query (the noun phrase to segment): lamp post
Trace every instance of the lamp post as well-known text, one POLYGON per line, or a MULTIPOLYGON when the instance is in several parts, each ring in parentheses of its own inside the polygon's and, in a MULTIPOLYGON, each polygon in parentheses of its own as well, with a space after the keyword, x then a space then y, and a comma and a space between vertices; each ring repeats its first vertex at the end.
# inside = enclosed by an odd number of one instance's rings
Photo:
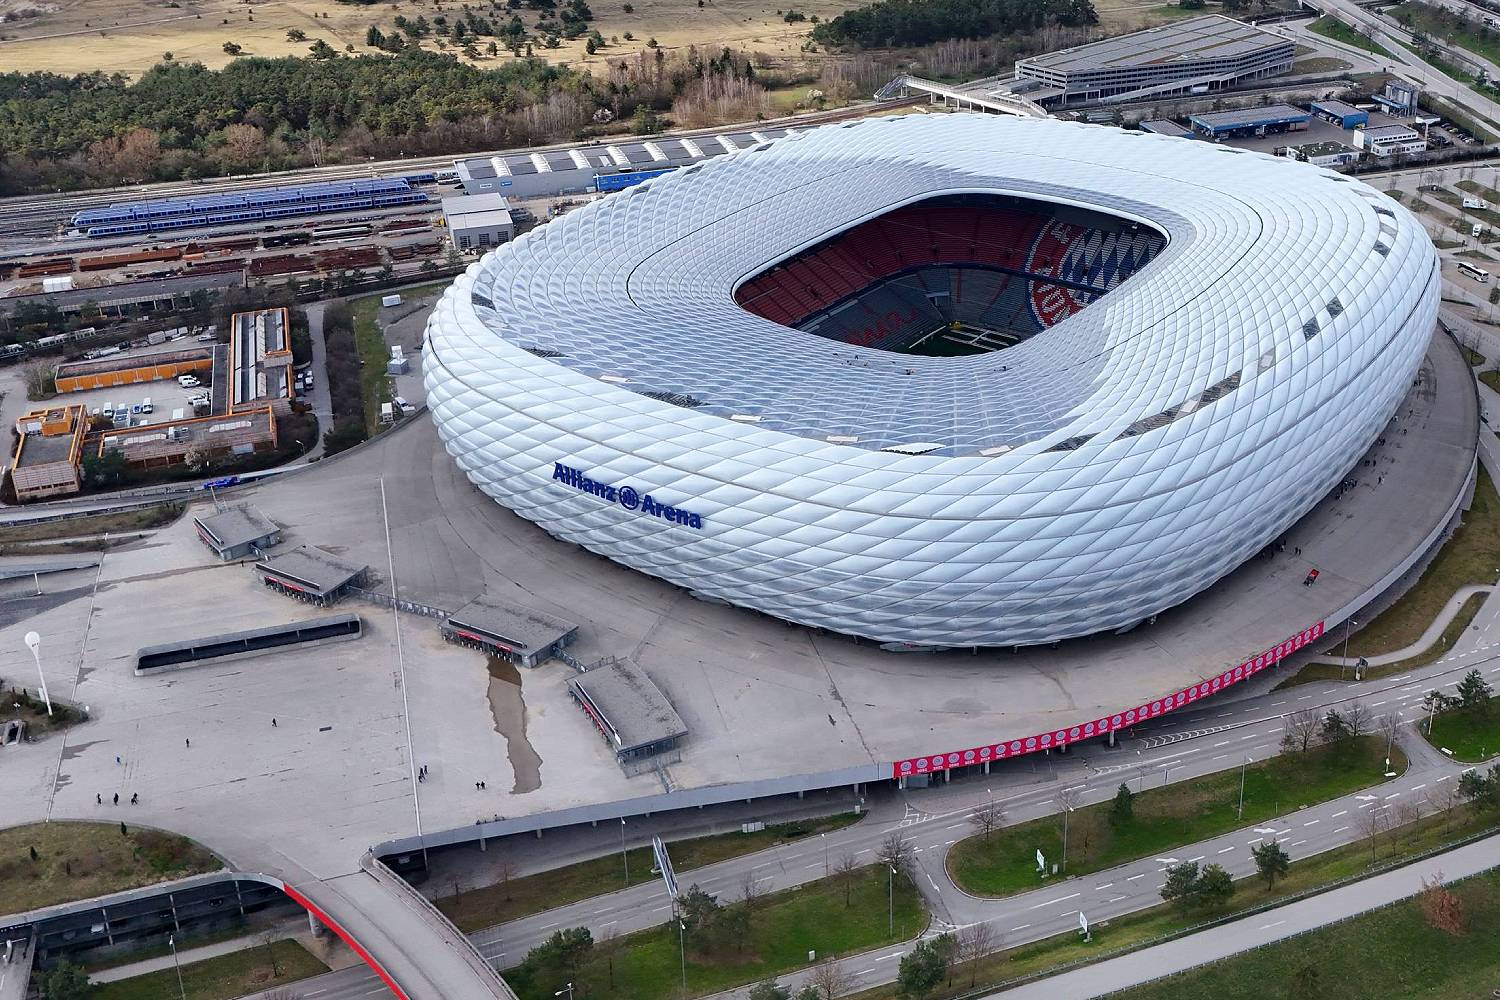
POLYGON ((30 650, 34 658, 37 667, 41 692, 49 717, 53 714, 52 708, 46 686, 45 680, 40 661, 39 650, 41 639, 37 631, 28 631, 24 637, 24 642, 30 650))
POLYGON ((620 824, 621 849, 623 864, 624 862, 625 886, 629 886, 628 854, 625 843, 625 833, 626 821, 624 817, 620 817, 620 824))
POLYGON ((172 952, 174 960, 174 964, 179 985, 179 990, 182 1000, 186 1000, 186 996, 180 969, 180 964, 175 946, 175 935, 169 935, 169 947, 172 952))
MULTIPOLYGON (((1341 658, 1345 661, 1348 659, 1348 650, 1352 626, 1358 623, 1351 617, 1346 620, 1345 633, 1343 647, 1343 653, 1341 658)), ((1346 662, 1341 667, 1341 676, 1343 670, 1348 666, 1346 662)), ((1355 680, 1359 679, 1357 669, 1355 680)))
POLYGON ((1400 716, 1398 715, 1392 719, 1391 723, 1388 727, 1388 743, 1385 755, 1385 766, 1388 777, 1391 770, 1390 765, 1390 759, 1394 736, 1396 730, 1400 724, 1400 716))
POLYGON ((1248 754, 1245 754, 1242 760, 1241 779, 1239 797, 1239 803, 1237 813, 1237 817, 1242 819, 1245 787, 1246 767, 1248 763, 1248 754))
POLYGON ((569 1000, 573 1000, 574 983, 568 982, 563 990, 555 991, 554 996, 557 997, 567 996, 569 1000))
POLYGON ((824 857, 825 877, 829 876, 829 862, 827 836, 826 832, 819 835, 822 841, 824 857))
POLYGON ((1066 858, 1068 838, 1069 820, 1069 815, 1074 808, 1064 803, 1064 837, 1061 861, 1061 871, 1064 876, 1066 875, 1066 858))
POLYGON ((679 918, 679 933, 680 953, 682 985, 684 997, 687 991, 685 964, 685 923, 679 918))

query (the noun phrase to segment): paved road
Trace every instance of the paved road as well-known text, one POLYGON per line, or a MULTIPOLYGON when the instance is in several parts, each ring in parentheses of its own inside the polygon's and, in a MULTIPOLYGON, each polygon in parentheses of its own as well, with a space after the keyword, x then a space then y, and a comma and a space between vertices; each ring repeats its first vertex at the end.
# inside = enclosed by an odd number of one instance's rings
MULTIPOLYGON (((1009 947, 1076 928, 1080 908, 1093 922, 1155 905, 1166 860, 1153 857, 1002 900, 978 899, 959 891, 948 879, 942 863, 949 846, 974 831, 968 818, 977 802, 986 800, 981 777, 911 797, 931 810, 878 817, 836 833, 709 866, 680 877, 684 886, 696 883, 724 899, 738 898, 747 875, 766 893, 823 877, 826 857, 834 864, 846 851, 868 865, 888 831, 899 828, 918 850, 917 885, 934 913, 934 932, 986 920, 1009 947)), ((1246 756, 1255 761, 1275 752, 1281 733, 1280 713, 1315 707, 1321 709, 1359 699, 1375 712, 1400 712, 1408 722, 1419 719, 1422 694, 1440 683, 1448 687, 1474 666, 1500 676, 1500 607, 1481 612, 1463 650, 1413 674, 1360 684, 1314 684, 1197 709, 1140 737, 1105 758, 1101 751, 1075 752, 1053 782, 996 797, 1006 807, 1008 825, 1056 812, 1058 788, 1076 789, 1082 803, 1104 801, 1126 780, 1135 788, 1171 783, 1236 766, 1246 756)), ((1364 791, 1173 851, 1171 858, 1221 864, 1238 877, 1254 870, 1249 845, 1274 837, 1297 859, 1359 840, 1361 814, 1397 810, 1405 802, 1417 802, 1424 813, 1433 811, 1461 770, 1406 728, 1399 741, 1412 760, 1405 774, 1364 791)), ((483 955, 503 968, 514 964, 555 930, 575 925, 623 933, 659 925, 667 919, 670 906, 660 886, 648 884, 559 908, 472 934, 483 955)), ((910 942, 847 958, 843 962, 862 988, 890 981, 910 942)), ((352 1000, 369 995, 376 983, 364 969, 347 969, 320 977, 307 986, 322 1000, 352 1000)), ((782 982, 801 982, 795 973, 782 982)))
POLYGON ((1002 996, 1009 1000, 1054 1000, 1058 997, 1091 998, 1156 979, 1299 934, 1413 896, 1422 890, 1422 880, 1440 872, 1448 882, 1493 869, 1500 861, 1500 837, 1490 837, 1435 857, 1301 901, 1163 944, 990 996, 1002 996))

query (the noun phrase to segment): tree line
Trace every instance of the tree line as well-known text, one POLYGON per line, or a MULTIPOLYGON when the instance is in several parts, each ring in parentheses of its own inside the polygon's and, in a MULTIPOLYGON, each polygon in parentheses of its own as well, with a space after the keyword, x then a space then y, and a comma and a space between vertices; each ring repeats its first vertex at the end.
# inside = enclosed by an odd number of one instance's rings
POLYGON ((812 41, 831 47, 854 46, 865 48, 925 45, 949 39, 973 39, 1032 32, 1050 25, 1075 28, 1096 25, 1099 19, 1091 0, 879 0, 850 10, 812 28, 812 41))

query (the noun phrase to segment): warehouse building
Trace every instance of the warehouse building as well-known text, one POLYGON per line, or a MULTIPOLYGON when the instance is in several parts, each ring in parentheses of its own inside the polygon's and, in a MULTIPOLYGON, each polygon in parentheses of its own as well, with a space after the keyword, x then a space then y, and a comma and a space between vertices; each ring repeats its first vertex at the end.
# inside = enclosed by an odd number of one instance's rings
POLYGON ((285 307, 232 314, 229 357, 230 374, 227 407, 231 414, 268 408, 279 414, 289 412, 293 398, 293 357, 291 349, 289 311, 285 307))
POLYGON ((213 370, 213 349, 206 347, 175 348, 154 352, 59 364, 56 373, 56 388, 59 393, 73 392, 129 385, 176 378, 181 375, 213 370))
POLYGON ((1344 129, 1352 129, 1369 125, 1369 112, 1337 99, 1313 102, 1310 109, 1320 117, 1344 129))
POLYGON ((1426 140, 1421 133, 1405 125, 1394 124, 1373 127, 1355 131, 1354 136, 1356 146, 1378 157, 1421 152, 1427 148, 1426 140))
POLYGON ((447 197, 441 202, 445 223, 450 232, 454 247, 461 251, 486 250, 508 243, 514 238, 515 228, 504 197, 497 194, 480 194, 447 197))
POLYGON ((1185 93, 1204 93, 1226 89, 1241 83, 1290 71, 1295 56, 1293 41, 1222 15, 1209 15, 1016 61, 1015 72, 1019 84, 1012 89, 1038 104, 1054 106, 1096 101, 1122 101, 1185 93))
POLYGON ((80 404, 29 411, 18 419, 16 429, 19 439, 11 464, 12 484, 20 503, 76 493, 81 489, 81 460, 88 423, 87 409, 80 404))
POLYGON ((316 546, 304 545, 257 563, 256 569, 265 586, 298 599, 325 606, 334 603, 351 589, 364 583, 368 570, 368 566, 341 559, 316 546))
POLYGON ((1143 131, 1156 134, 1182 138, 1191 138, 1195 136, 1192 130, 1169 119, 1142 121, 1138 127, 1143 131))
POLYGON ((1286 157, 1306 162, 1318 167, 1333 168, 1353 164, 1359 160, 1361 153, 1337 141, 1324 141, 1296 146, 1284 147, 1281 152, 1286 157))
POLYGON ((276 415, 270 407, 234 414, 190 418, 152 424, 133 429, 115 429, 89 437, 87 451, 101 457, 112 451, 118 452, 128 465, 143 468, 155 468, 184 463, 191 459, 195 462, 274 450, 278 441, 276 415))
POLYGON ((1190 115, 1189 121, 1195 131, 1206 137, 1217 139, 1237 137, 1264 136, 1268 134, 1306 130, 1312 118, 1312 113, 1290 105, 1279 104, 1236 110, 1190 115))
POLYGON ((675 752, 688 731, 681 718, 659 688, 635 662, 627 658, 612 658, 599 662, 568 683, 569 692, 580 707, 589 717, 622 766, 630 770, 631 766, 675 752))

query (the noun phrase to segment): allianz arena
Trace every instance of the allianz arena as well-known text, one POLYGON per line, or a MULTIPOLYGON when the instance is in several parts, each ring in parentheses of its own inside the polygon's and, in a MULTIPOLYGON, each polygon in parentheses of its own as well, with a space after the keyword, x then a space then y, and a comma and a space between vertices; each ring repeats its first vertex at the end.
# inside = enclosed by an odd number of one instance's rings
POLYGON ((553 535, 699 594, 794 622, 887 642, 942 647, 1029 645, 1131 626, 1191 598, 1275 540, 1337 485, 1370 446, 1409 389, 1434 327, 1439 295, 1437 257, 1420 223, 1369 186, 1306 164, 1204 142, 1056 121, 961 114, 875 118, 803 132, 665 175, 577 210, 484 257, 451 286, 429 320, 424 368, 429 404, 446 448, 479 489, 553 535))

